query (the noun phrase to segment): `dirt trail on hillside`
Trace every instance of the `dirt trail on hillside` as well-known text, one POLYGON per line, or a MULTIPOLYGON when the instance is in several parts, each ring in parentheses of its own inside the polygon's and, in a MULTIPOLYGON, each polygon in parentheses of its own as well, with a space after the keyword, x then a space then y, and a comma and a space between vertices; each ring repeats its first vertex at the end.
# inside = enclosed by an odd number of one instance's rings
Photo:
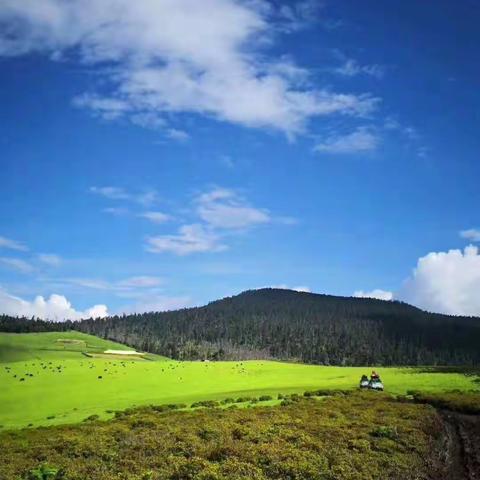
POLYGON ((434 478, 445 480, 480 480, 480 415, 469 415, 448 411, 440 411, 444 426, 445 435, 439 458, 440 466, 438 474, 434 478))

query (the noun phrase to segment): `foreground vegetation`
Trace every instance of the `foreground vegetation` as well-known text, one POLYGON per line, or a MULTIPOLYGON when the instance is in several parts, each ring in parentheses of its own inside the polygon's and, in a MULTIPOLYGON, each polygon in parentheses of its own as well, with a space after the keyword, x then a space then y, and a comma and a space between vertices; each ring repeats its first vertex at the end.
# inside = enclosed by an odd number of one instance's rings
MULTIPOLYGON (((368 368, 356 367, 328 367, 266 361, 228 362, 180 362, 150 355, 143 359, 120 358, 98 355, 106 349, 122 350, 128 347, 77 332, 52 332, 32 334, 0 334, 0 428, 7 429, 80 422, 94 414, 103 419, 112 418, 113 411, 146 404, 184 404, 188 406, 199 401, 216 401, 228 398, 271 396, 276 399, 278 394, 302 393, 307 390, 325 389, 330 390, 351 390, 356 388, 361 374, 370 372, 368 368), (96 356, 86 357, 85 352, 96 356)), ((382 368, 380 372, 388 392, 401 395, 410 390, 417 390, 427 393, 438 393, 456 389, 461 391, 480 390, 480 385, 471 373, 423 371, 407 368, 382 368)))
POLYGON ((386 394, 367 392, 320 398, 313 396, 289 398, 276 407, 244 409, 202 409, 176 412, 154 407, 144 407, 117 414, 115 419, 105 422, 92 418, 78 425, 24 430, 0 434, 0 479, 117 480, 200 479, 204 480, 267 479, 351 480, 366 479, 422 479, 439 478, 434 454, 441 439, 441 421, 434 408, 427 405, 398 402, 386 394))

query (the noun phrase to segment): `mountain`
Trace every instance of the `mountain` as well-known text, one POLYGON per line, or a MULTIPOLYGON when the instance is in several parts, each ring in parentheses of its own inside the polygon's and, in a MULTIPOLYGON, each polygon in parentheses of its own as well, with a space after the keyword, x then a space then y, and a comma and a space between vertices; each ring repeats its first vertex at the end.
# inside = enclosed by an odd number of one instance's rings
POLYGON ((105 338, 125 343, 139 349, 179 359, 232 359, 269 358, 332 365, 366 365, 370 364, 397 365, 465 365, 480 364, 480 318, 451 316, 428 313, 405 303, 363 298, 351 298, 300 292, 281 289, 250 290, 235 296, 212 302, 205 306, 169 312, 139 314, 84 321, 74 324, 73 328, 105 338))
POLYGON ((0 316, 0 331, 33 331, 74 329, 130 345, 138 349, 179 359, 278 359, 330 365, 480 365, 480 318, 441 315, 426 312, 405 303, 364 298, 342 297, 309 293, 280 289, 263 289, 249 291, 213 302, 205 306, 168 312, 114 316, 103 319, 90 319, 79 322, 65 322, 61 324, 0 316))

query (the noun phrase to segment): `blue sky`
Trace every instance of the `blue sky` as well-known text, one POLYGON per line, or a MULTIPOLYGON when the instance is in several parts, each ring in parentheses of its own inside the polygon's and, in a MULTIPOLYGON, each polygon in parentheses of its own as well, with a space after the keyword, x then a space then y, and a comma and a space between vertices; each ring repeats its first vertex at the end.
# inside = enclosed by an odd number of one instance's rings
POLYGON ((141 0, 64 1, 58 0, 0 1, 0 307, 4 312, 56 318, 173 308, 202 303, 251 288, 279 286, 343 295, 364 295, 402 299, 436 312, 480 315, 480 257, 475 243, 480 241, 480 161, 478 62, 480 4, 476 1, 375 1, 287 2, 220 0, 141 0))

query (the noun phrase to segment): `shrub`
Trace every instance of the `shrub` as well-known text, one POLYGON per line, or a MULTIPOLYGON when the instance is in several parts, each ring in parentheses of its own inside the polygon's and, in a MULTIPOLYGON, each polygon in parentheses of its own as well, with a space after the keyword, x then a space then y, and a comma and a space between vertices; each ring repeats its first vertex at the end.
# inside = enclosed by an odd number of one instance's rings
POLYGON ((394 440, 398 438, 398 433, 396 427, 383 426, 379 426, 370 432, 370 435, 380 438, 388 438, 392 440, 394 440))
POLYGON ((241 403, 248 402, 252 400, 252 397, 244 396, 246 397, 241 397, 237 398, 236 403, 241 403))
POLYGON ((195 402, 191 404, 191 408, 197 408, 201 407, 210 408, 218 407, 219 406, 219 402, 211 400, 204 400, 206 401, 201 401, 195 402))
POLYGON ((272 397, 269 395, 263 395, 261 396, 260 396, 258 400, 262 402, 263 401, 267 401, 272 400, 272 397))
POLYGON ((83 420, 84 422, 87 421, 95 421, 99 419, 100 418, 99 415, 93 414, 95 415, 91 415, 87 417, 83 420))
POLYGON ((25 478, 27 480, 62 480, 66 478, 63 470, 53 467, 47 465, 43 465, 38 468, 30 470, 25 478))

